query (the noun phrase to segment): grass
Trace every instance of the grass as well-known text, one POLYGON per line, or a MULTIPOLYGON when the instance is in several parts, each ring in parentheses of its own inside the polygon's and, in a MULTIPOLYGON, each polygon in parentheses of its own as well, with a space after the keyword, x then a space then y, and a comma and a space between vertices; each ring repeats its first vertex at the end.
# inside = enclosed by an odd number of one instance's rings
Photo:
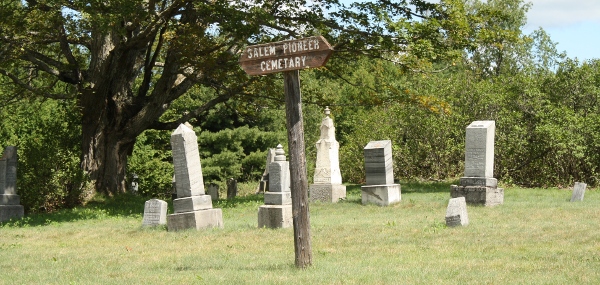
POLYGON ((31 215, 20 221, 5 223, 0 228, 0 284, 169 284, 299 284, 597 284, 600 280, 600 207, 600 191, 588 189, 583 202, 569 203, 571 191, 558 189, 505 189, 505 204, 492 208, 468 206, 470 224, 465 227, 445 228, 444 218, 449 196, 449 183, 402 183, 402 202, 391 207, 364 206, 360 204, 360 185, 348 186, 348 200, 335 204, 315 203, 310 205, 313 266, 305 270, 299 270, 294 267, 293 229, 257 229, 257 213, 263 197, 256 195, 247 195, 231 201, 221 200, 213 205, 223 209, 225 228, 197 231, 167 232, 165 228, 141 228, 144 198, 126 195, 92 202, 85 207, 49 214, 31 215))

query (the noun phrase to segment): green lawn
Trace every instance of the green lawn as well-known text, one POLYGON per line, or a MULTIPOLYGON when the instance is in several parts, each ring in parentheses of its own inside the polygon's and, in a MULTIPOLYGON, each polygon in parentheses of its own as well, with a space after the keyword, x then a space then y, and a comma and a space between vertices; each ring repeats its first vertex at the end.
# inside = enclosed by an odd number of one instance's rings
POLYGON ((402 202, 391 207, 364 206, 360 204, 360 186, 348 186, 348 200, 335 204, 315 203, 310 206, 313 259, 313 266, 305 270, 294 268, 293 229, 257 229, 257 213, 263 198, 252 195, 229 201, 219 201, 215 206, 223 209, 225 228, 199 231, 167 232, 165 228, 141 228, 144 198, 123 196, 92 203, 84 208, 63 211, 50 215, 34 215, 14 223, 5 223, 0 229, 0 284, 596 284, 600 283, 600 191, 588 189, 583 202, 570 203, 571 190, 505 188, 505 204, 492 208, 468 206, 470 224, 466 227, 446 228, 444 220, 450 189, 449 184, 402 183, 402 202))

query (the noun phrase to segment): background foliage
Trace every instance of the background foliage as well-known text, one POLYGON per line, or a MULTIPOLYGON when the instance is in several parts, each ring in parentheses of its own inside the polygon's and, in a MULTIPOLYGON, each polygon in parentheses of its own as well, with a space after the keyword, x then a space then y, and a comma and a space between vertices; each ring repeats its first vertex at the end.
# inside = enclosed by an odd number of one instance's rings
MULTIPOLYGON (((395 179, 452 180, 463 174, 465 128, 474 120, 496 120, 495 175, 502 183, 536 187, 568 187, 578 180, 597 187, 600 171, 600 59, 583 62, 566 58, 557 51, 549 36, 541 29, 527 36, 521 32, 528 6, 517 0, 483 1, 444 1, 454 17, 424 19, 413 26, 405 22, 390 23, 388 28, 429 30, 441 25, 450 31, 467 32, 469 36, 452 35, 449 42, 433 42, 432 37, 411 43, 412 54, 384 53, 374 59, 372 54, 350 58, 344 51, 338 51, 324 68, 301 71, 308 178, 312 180, 316 155, 314 144, 318 140, 323 108, 330 105, 340 145, 340 164, 344 182, 364 183, 363 147, 371 140, 392 140, 393 146, 395 179)), ((86 196, 86 178, 79 166, 81 141, 80 112, 73 100, 42 100, 29 98, 0 81, 1 106, 0 146, 15 145, 19 146, 19 195, 28 212, 48 211, 80 204, 86 196)), ((209 110, 204 118, 189 120, 197 134, 205 183, 216 183, 224 187, 226 179, 234 178, 241 182, 257 182, 264 169, 267 150, 281 144, 287 147, 281 76, 277 74, 263 77, 246 92, 255 95, 227 101, 209 110)), ((165 198, 170 196, 173 173, 170 145, 170 131, 145 130, 137 139, 128 164, 128 180, 135 174, 139 177, 139 193, 145 196, 165 198)), ((214 95, 214 89, 195 87, 175 101, 160 119, 164 122, 175 120, 214 95)))

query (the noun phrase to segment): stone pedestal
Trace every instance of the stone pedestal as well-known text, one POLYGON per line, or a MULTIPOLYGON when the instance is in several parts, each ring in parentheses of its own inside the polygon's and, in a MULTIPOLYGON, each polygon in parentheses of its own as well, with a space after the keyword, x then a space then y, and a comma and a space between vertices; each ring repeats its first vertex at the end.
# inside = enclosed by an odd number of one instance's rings
POLYGON ((285 228, 293 226, 292 209, 292 200, 290 186, 290 178, 289 163, 286 159, 282 146, 278 145, 275 151, 274 161, 269 166, 269 192, 264 193, 264 201, 265 205, 259 207, 258 216, 258 227, 277 228, 285 228))
POLYGON ((265 227, 268 228, 287 228, 293 226, 292 205, 264 205, 259 208, 258 217, 258 227, 261 228, 265 227))
POLYGON ((504 188, 497 188, 497 182, 491 182, 491 186, 485 186, 485 180, 489 181, 492 180, 497 181, 493 178, 484 178, 478 179, 471 177, 465 178, 466 179, 461 178, 461 185, 451 185, 451 198, 465 197, 466 202, 470 204, 475 204, 487 206, 493 206, 503 204, 504 194, 504 188))
POLYGON ((4 151, 2 156, 0 159, 0 223, 12 219, 21 219, 24 215, 24 207, 20 203, 20 197, 17 193, 17 167, 18 159, 16 146, 8 146, 4 151))
POLYGON ((391 184, 387 185, 369 185, 361 187, 362 197, 362 204, 375 204, 381 206, 386 206, 397 203, 401 201, 401 188, 400 184, 391 184))
POLYGON ((217 208, 209 209, 196 211, 179 213, 172 214, 167 216, 168 231, 176 231, 194 228, 198 230, 208 228, 223 228, 222 210, 217 208))
POLYGON ((327 106, 324 113, 327 116, 322 120, 320 128, 320 138, 316 144, 317 153, 316 166, 314 176, 314 184, 309 186, 309 201, 312 202, 318 201, 335 203, 342 199, 346 199, 346 186, 342 185, 342 179, 339 164, 339 144, 335 138, 335 129, 333 121, 330 117, 330 111, 327 106))
POLYGON ((196 135, 192 129, 182 124, 178 128, 171 136, 171 142, 173 153, 173 160, 175 171, 175 184, 177 192, 177 199, 172 200, 175 213, 167 216, 167 225, 169 231, 177 231, 190 228, 201 229, 215 227, 223 228, 223 221, 221 209, 213 209, 211 195, 205 195, 204 187, 196 135))
POLYGON ((364 149, 366 180, 366 185, 361 187, 362 197, 362 204, 367 204, 371 203, 381 206, 387 206, 401 201, 401 189, 400 184, 394 184, 392 152, 391 140, 385 140, 383 141, 371 141, 364 149))
POLYGON ((320 201, 323 202, 328 202, 335 203, 346 198, 346 186, 341 184, 333 185, 335 184, 312 184, 309 188, 310 198, 309 196, 310 202, 320 201))

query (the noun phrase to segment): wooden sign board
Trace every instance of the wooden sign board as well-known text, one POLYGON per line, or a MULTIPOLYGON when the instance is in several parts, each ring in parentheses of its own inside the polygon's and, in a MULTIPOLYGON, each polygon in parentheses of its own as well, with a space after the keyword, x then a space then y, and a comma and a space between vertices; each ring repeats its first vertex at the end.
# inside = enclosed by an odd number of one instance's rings
POLYGON ((263 75, 273 73, 311 68, 321 67, 326 63, 333 51, 333 49, 323 36, 316 36, 300 39, 276 42, 272 43, 250 46, 245 49, 239 61, 245 72, 250 75, 263 75))

